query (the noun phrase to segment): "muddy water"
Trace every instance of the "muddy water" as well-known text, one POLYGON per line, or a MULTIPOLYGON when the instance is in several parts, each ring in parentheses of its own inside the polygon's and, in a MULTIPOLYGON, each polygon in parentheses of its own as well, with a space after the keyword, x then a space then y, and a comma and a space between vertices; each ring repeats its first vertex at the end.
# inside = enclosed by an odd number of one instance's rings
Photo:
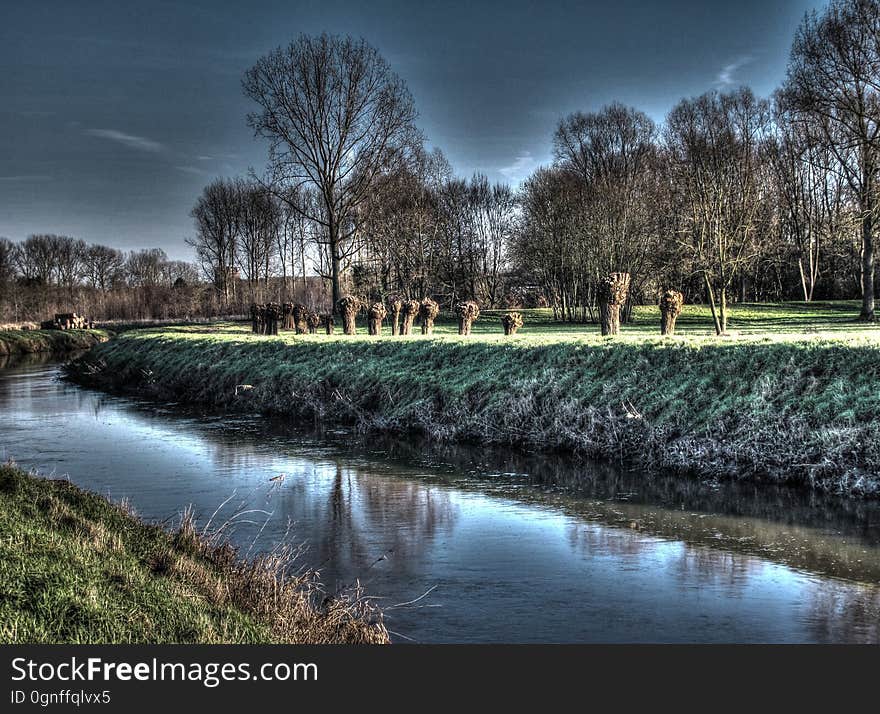
POLYGON ((190 503, 204 522, 225 502, 213 521, 230 523, 229 531, 244 550, 266 548, 284 537, 306 544, 305 562, 319 566, 328 590, 360 581, 382 606, 396 642, 876 642, 880 637, 880 505, 821 497, 787 489, 684 481, 554 457, 447 447, 399 439, 365 443, 346 431, 315 433, 260 416, 203 414, 185 406, 106 395, 58 381, 59 364, 37 359, 0 367, 0 456, 118 499, 126 498, 148 519, 169 519, 190 503))

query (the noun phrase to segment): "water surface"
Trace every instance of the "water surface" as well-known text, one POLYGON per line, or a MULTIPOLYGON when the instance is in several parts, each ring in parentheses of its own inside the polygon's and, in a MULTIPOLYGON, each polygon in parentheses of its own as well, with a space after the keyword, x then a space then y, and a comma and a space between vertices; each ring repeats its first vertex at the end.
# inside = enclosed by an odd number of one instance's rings
POLYGON ((229 532, 244 550, 268 548, 284 537, 306 544, 306 562, 319 566, 329 591, 360 581, 385 609, 387 624, 397 641, 454 642, 875 642, 880 638, 880 511, 877 503, 828 498, 789 489, 708 483, 656 476, 562 458, 465 447, 442 447, 411 439, 363 440, 346 431, 309 432, 285 422, 252 415, 217 415, 177 405, 103 394, 59 381, 59 364, 33 359, 0 367, 0 456, 112 497, 129 500, 143 518, 169 520, 191 503, 202 521, 237 523, 229 532))

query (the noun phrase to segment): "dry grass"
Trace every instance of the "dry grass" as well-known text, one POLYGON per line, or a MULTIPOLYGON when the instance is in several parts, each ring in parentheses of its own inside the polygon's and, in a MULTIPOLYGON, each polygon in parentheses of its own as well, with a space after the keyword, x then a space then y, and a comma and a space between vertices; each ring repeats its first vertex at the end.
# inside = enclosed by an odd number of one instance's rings
POLYGON ((252 558, 244 557, 222 537, 223 529, 199 528, 188 510, 170 530, 142 522, 127 509, 62 481, 41 480, 6 464, 0 467, 0 643, 147 643, 170 642, 211 643, 388 643, 381 615, 357 589, 327 597, 315 572, 299 565, 299 550, 283 545, 252 558))

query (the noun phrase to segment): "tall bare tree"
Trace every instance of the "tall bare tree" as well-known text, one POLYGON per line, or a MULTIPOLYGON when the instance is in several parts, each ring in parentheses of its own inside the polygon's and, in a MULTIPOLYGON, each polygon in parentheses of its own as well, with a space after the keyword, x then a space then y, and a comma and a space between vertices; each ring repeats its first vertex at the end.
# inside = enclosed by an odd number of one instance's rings
POLYGON ((470 205, 473 230, 473 249, 470 253, 474 261, 471 270, 473 295, 490 308, 498 306, 502 297, 503 279, 508 267, 509 252, 514 236, 518 214, 515 197, 509 186, 502 184, 490 185, 486 176, 477 174, 470 183, 470 205))
POLYGON ((840 172, 836 169, 834 155, 825 142, 818 140, 819 133, 803 115, 794 117, 777 101, 773 134, 766 147, 775 187, 775 203, 782 246, 791 246, 796 258, 804 301, 812 300, 819 278, 823 251, 841 230, 845 213, 846 188, 840 172))
POLYGON ((520 193, 522 216, 519 233, 514 244, 514 255, 517 262, 543 290, 553 310, 554 318, 572 321, 576 319, 578 306, 588 311, 591 300, 585 293, 594 270, 590 268, 585 242, 583 188, 581 179, 572 171, 559 166, 539 169, 525 182, 520 193))
POLYGON ((696 270, 703 277, 717 335, 726 333, 728 293, 739 271, 749 256, 749 249, 753 244, 764 202, 762 193, 767 187, 763 177, 762 148, 770 126, 768 102, 756 99, 748 88, 725 94, 711 92, 696 98, 682 100, 668 114, 666 126, 666 146, 670 163, 668 181, 679 197, 679 237, 690 253, 696 270))
POLYGON ((816 133, 818 139, 834 154, 838 169, 845 178, 858 204, 861 233, 861 285, 862 301, 860 319, 872 322, 875 318, 874 273, 874 234, 877 221, 877 175, 880 168, 880 48, 880 2, 876 0, 833 0, 824 12, 808 14, 797 32, 791 52, 787 78, 781 94, 783 100, 794 114, 803 115, 805 127, 816 133))
POLYGON ((195 223, 196 233, 193 238, 187 239, 187 243, 193 247, 204 272, 215 285, 221 294, 224 306, 228 306, 234 290, 234 286, 231 279, 230 268, 235 265, 238 249, 240 206, 240 188, 237 182, 228 180, 218 179, 204 188, 191 213, 195 223))
POLYGON ((365 218, 363 208, 380 173, 403 161, 418 137, 414 125, 416 114, 412 99, 403 82, 373 47, 361 40, 324 34, 312 37, 303 35, 285 48, 279 48, 259 60, 243 77, 243 92, 260 106, 260 110, 249 115, 248 122, 258 135, 270 141, 269 162, 273 185, 283 187, 311 185, 320 197, 318 210, 309 210, 307 217, 322 226, 329 253, 334 306, 341 295, 341 278, 345 260, 355 252, 354 243, 365 218))
POLYGON ((244 277, 248 284, 251 301, 260 302, 266 296, 274 244, 281 229, 282 218, 278 199, 266 188, 254 181, 241 181, 239 185, 239 239, 240 249, 238 253, 239 263, 244 277))
POLYGON ((648 194, 654 172, 656 152, 656 129, 652 120, 640 110, 614 103, 595 113, 575 113, 561 121, 554 136, 554 152, 557 163, 579 176, 582 182, 585 217, 584 229, 588 231, 590 240, 586 247, 591 253, 595 274, 592 279, 594 283, 609 273, 624 272, 630 275, 634 295, 641 281, 641 269, 653 235, 652 227, 653 221, 648 194))
POLYGON ((66 289, 71 297, 74 289, 83 275, 88 247, 84 241, 67 236, 57 236, 55 242, 55 251, 57 266, 58 284, 66 289))
POLYGON ((84 275, 89 285, 105 293, 121 280, 125 261, 125 257, 122 251, 102 245, 90 245, 87 250, 85 260, 84 275))
POLYGON ((168 257, 162 249, 154 248, 130 252, 126 260, 125 269, 130 286, 145 287, 154 287, 162 284, 163 274, 163 265, 168 262, 168 257))

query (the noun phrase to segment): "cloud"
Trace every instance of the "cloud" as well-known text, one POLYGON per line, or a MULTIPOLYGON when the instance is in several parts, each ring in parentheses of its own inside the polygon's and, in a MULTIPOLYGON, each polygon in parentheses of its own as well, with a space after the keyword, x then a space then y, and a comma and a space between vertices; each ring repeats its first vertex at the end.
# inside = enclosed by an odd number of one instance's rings
POLYGON ((714 85, 719 88, 727 88, 742 83, 734 76, 738 70, 752 61, 752 57, 748 56, 743 56, 724 66, 718 74, 714 85))
POLYGON ((197 167, 185 165, 178 165, 173 168, 179 171, 190 174, 203 176, 209 174, 209 172, 197 167))
POLYGON ((537 166, 539 162, 532 155, 530 151, 525 151, 515 158, 513 162, 507 166, 501 167, 498 170, 507 180, 513 182, 521 180, 525 178, 529 172, 537 166))
POLYGON ((0 181, 5 182, 34 182, 51 180, 52 176, 41 174, 31 174, 29 175, 23 174, 21 175, 14 175, 0 176, 0 181))
POLYGON ((109 140, 139 151, 155 153, 163 150, 163 144, 148 138, 129 134, 113 129, 89 129, 84 132, 89 135, 109 140))

